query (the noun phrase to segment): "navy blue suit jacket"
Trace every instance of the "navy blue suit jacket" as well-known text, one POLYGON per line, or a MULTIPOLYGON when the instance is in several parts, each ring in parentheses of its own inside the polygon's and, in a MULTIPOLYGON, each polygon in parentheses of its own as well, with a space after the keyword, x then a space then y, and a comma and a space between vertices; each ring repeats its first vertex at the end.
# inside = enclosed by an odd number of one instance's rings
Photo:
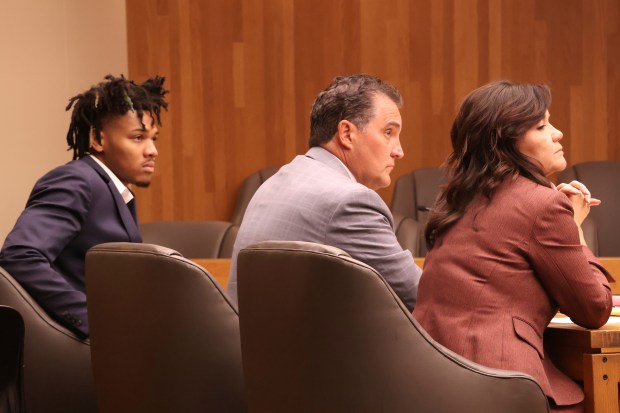
POLYGON ((84 336, 88 336, 88 323, 86 305, 84 263, 87 250, 97 244, 108 242, 142 242, 136 220, 112 181, 102 168, 91 157, 87 156, 56 168, 46 174, 35 184, 26 206, 6 240, 0 253, 0 265, 8 271, 50 315, 74 331, 84 336))

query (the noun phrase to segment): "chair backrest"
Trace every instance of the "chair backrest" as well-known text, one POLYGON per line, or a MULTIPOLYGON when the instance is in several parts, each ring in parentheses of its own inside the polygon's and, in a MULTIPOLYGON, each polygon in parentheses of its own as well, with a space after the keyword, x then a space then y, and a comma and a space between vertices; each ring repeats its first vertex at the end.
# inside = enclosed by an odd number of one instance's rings
POLYGON ((252 197, 258 188, 268 179, 278 171, 280 167, 270 167, 259 170, 245 178, 237 195, 236 202, 230 220, 235 225, 240 226, 247 207, 252 197))
POLYGON ((336 248, 311 243, 270 241, 254 245, 241 251, 238 259, 238 284, 241 340, 248 404, 252 412, 407 412, 461 413, 499 412, 548 412, 547 400, 537 381, 525 374, 483 367, 453 353, 432 340, 413 318, 388 285, 376 271, 336 248))
POLYGON ((24 404, 28 413, 81 413, 96 412, 97 408, 90 357, 90 345, 88 340, 83 340, 51 318, 16 281, 8 272, 0 267, 0 305, 10 306, 19 312, 23 319, 25 327, 24 350, 24 404))
POLYGON ((93 368, 99 404, 100 413, 179 412, 245 412, 238 317, 237 309, 208 272, 171 249, 148 244, 124 243, 111 243, 94 246, 86 255, 86 274, 93 368))
POLYGON ((190 258, 231 258, 232 250, 238 228, 231 223, 222 221, 206 221, 157 221, 140 224, 140 230, 144 243, 154 244, 170 248, 179 252, 184 256, 190 258))
POLYGON ((422 232, 423 228, 421 226, 416 220, 410 217, 398 215, 394 215, 395 234, 399 243, 403 249, 408 249, 415 258, 421 256, 422 250, 421 252, 422 232))
POLYGON ((392 213, 410 217, 415 219, 425 225, 429 209, 433 207, 441 186, 445 182, 444 173, 442 169, 438 167, 429 167, 427 168, 420 168, 401 176, 396 180, 391 205, 391 209, 392 213))
POLYGON ((22 317, 15 309, 5 306, 0 306, 0 413, 24 413, 23 394, 23 356, 24 334, 24 325, 22 317))
POLYGON ((420 225, 420 238, 418 242, 419 248, 417 253, 413 255, 422 257, 426 255, 427 250, 424 238, 424 230, 427 221, 430 208, 432 208, 439 193, 440 186, 445 183, 444 171, 438 167, 430 167, 417 169, 407 174, 401 176, 396 180, 391 205, 391 211, 394 216, 409 217, 416 220, 420 225))
MULTIPOLYGON (((558 182, 569 182, 573 180, 578 180, 586 185, 594 197, 601 199, 603 204, 591 209, 588 218, 592 220, 596 228, 596 241, 597 247, 592 249, 598 256, 620 256, 620 221, 617 216, 620 209, 620 161, 594 161, 576 164, 565 169, 558 177, 558 182)), ((588 245, 592 247, 587 238, 588 245)))

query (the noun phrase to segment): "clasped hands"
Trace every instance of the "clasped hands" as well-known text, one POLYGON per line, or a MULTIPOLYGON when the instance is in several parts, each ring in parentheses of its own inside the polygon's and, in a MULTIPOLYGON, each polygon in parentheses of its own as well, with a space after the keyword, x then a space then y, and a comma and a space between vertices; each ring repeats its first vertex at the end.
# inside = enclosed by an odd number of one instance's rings
POLYGON ((601 204, 601 200, 591 197, 591 193, 585 185, 578 181, 575 180, 569 183, 561 183, 555 187, 557 190, 567 195, 572 204, 576 223, 580 226, 583 221, 587 216, 591 206, 596 206, 601 204))

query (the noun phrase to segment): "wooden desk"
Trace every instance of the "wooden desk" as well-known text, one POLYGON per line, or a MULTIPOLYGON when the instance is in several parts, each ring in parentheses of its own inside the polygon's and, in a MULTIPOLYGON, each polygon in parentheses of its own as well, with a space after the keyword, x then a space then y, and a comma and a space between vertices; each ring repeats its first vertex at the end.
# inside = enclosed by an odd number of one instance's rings
POLYGON ((587 330, 572 324, 552 324, 545 331, 545 346, 554 363, 565 373, 575 380, 583 382, 585 396, 586 412, 595 413, 619 413, 618 386, 620 382, 620 324, 608 324, 598 330, 587 330))
MULTIPOLYGON (((593 413, 619 413, 618 386, 620 382, 620 323, 617 324, 608 324, 597 330, 588 330, 572 324, 551 324, 546 330, 544 340, 546 348, 555 364, 565 373, 575 380, 582 381, 584 386, 586 412, 593 413)), ((600 262, 616 280, 620 281, 620 258, 600 258, 600 262)), ((620 294, 620 282, 616 282, 611 284, 614 294, 620 294)), ((612 317, 611 321, 615 321, 618 317, 612 317)))
POLYGON ((192 259, 192 261, 206 269, 218 282, 222 288, 226 289, 229 275, 230 267, 230 259, 192 259))

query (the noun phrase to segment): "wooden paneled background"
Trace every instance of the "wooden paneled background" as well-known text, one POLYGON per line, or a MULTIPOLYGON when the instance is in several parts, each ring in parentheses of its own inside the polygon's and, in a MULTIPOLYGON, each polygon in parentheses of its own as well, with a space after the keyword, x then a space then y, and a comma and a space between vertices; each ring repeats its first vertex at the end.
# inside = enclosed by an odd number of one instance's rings
MULTIPOLYGON (((157 174, 150 189, 138 191, 141 220, 228 219, 243 178, 261 168, 287 163, 294 155, 306 152, 309 129, 309 111, 315 96, 337 75, 362 72, 374 74, 396 85, 404 96, 402 145, 406 154, 393 173, 393 179, 415 168, 440 165, 450 151, 448 133, 457 105, 467 92, 491 80, 500 79, 548 84, 553 92, 552 123, 564 132, 565 152, 569 163, 620 158, 620 0, 127 0, 129 75, 139 81, 154 74, 166 75, 170 94, 170 111, 164 116, 157 174)), ((391 199, 391 187, 381 192, 388 205, 391 199)))

